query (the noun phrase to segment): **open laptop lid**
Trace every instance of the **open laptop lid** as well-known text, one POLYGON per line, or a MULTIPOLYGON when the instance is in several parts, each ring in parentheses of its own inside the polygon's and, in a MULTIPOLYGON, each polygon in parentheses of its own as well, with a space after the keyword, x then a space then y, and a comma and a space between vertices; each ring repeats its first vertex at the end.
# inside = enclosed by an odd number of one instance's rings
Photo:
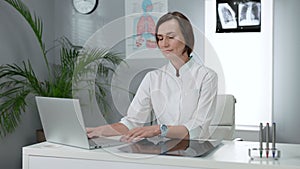
POLYGON ((85 127, 80 107, 79 100, 77 99, 56 98, 50 97, 41 97, 37 96, 36 99, 38 110, 44 131, 45 135, 47 141, 51 142, 56 143, 89 149, 89 144, 85 129, 85 127))

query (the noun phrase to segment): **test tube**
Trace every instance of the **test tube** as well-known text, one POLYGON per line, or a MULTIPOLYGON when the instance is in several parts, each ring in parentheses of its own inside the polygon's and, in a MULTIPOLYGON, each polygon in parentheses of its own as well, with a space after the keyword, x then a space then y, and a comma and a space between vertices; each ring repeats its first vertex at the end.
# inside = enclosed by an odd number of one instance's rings
POLYGON ((276 147, 275 143, 276 145, 276 124, 277 123, 273 122, 272 127, 272 155, 274 159, 275 157, 275 153, 276 147))
POLYGON ((259 146, 260 158, 262 158, 263 150, 263 140, 262 142, 263 136, 263 125, 264 124, 260 123, 259 130, 259 146))
POLYGON ((269 123, 267 123, 266 126, 266 156, 268 159, 269 153, 269 123))

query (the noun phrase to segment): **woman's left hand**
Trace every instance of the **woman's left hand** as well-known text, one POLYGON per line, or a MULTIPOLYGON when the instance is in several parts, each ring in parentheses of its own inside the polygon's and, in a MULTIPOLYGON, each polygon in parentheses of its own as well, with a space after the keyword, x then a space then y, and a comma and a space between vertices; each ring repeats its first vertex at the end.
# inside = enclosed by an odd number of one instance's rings
POLYGON ((160 130, 159 125, 155 125, 153 126, 147 126, 135 128, 131 130, 128 131, 127 134, 123 135, 123 138, 122 136, 121 141, 128 142, 134 142, 140 140, 144 138, 147 138, 156 136, 160 134, 160 130))

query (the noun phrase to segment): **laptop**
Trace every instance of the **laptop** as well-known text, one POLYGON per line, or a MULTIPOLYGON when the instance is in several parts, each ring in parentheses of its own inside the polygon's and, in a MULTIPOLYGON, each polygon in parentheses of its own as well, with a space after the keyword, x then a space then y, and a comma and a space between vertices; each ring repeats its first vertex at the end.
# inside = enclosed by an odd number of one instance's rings
POLYGON ((126 143, 119 141, 120 136, 116 137, 101 137, 90 139, 87 136, 83 118, 79 100, 77 99, 58 98, 50 97, 43 97, 37 96, 35 97, 39 114, 45 135, 47 141, 60 144, 82 148, 87 149, 93 149, 121 145, 126 143))

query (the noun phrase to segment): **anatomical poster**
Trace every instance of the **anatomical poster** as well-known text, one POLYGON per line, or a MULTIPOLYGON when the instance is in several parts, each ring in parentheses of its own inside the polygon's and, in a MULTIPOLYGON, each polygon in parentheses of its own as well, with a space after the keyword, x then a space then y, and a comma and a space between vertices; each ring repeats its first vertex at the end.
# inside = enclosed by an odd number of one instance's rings
POLYGON ((168 0, 125 0, 125 10, 126 16, 125 14, 126 36, 126 57, 137 58, 148 58, 159 57, 161 56, 156 56, 155 50, 157 47, 155 36, 155 29, 156 23, 160 16, 168 12, 168 0), (150 50, 155 52, 149 52, 150 50))

